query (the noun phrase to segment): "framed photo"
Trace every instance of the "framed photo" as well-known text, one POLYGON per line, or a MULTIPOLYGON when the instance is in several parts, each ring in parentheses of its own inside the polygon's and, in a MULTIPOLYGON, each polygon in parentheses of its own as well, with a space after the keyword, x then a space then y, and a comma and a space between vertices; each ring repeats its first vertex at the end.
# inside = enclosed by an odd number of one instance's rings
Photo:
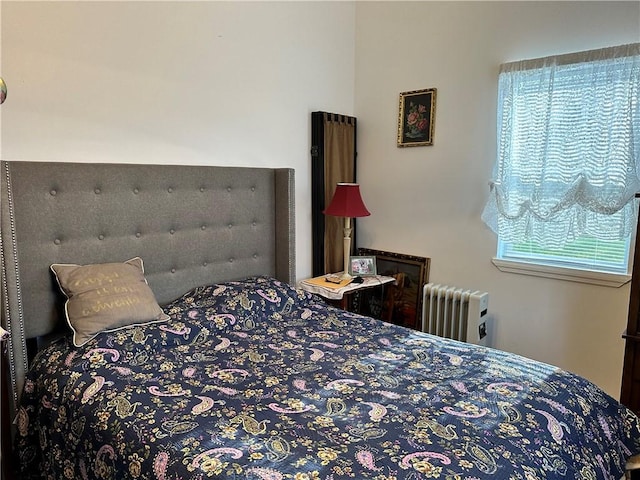
POLYGON ((436 88, 425 89, 400 93, 399 102, 398 131, 397 141, 398 147, 416 146, 433 145, 433 139, 435 116, 436 94, 436 88))
POLYGON ((349 271, 348 273, 352 276, 367 276, 376 275, 376 260, 374 256, 350 256, 349 271))
POLYGON ((358 311, 363 314, 372 316, 388 322, 419 330, 421 329, 422 307, 422 288, 429 281, 430 258, 370 249, 361 248, 357 251, 359 255, 376 257, 377 275, 392 276, 397 280, 395 282, 384 286, 382 295, 374 293, 374 289, 364 290, 358 300, 358 311))

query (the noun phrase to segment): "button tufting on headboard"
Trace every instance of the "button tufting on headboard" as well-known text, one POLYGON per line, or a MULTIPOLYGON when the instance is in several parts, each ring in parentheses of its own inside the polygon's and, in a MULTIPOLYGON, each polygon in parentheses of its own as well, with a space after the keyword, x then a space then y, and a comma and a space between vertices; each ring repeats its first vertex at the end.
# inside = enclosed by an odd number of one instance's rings
POLYGON ((125 261, 138 255, 144 260, 146 278, 160 304, 171 301, 196 286, 254 275, 269 275, 291 283, 295 282, 294 171, 286 169, 128 164, 79 164, 55 162, 1 162, 2 173, 1 200, 2 251, 3 271, 9 272, 5 280, 7 293, 3 297, 3 319, 10 328, 15 371, 10 372, 15 393, 21 390, 26 366, 26 338, 46 335, 65 325, 60 315, 61 299, 49 270, 51 263, 72 263, 81 264, 125 261))

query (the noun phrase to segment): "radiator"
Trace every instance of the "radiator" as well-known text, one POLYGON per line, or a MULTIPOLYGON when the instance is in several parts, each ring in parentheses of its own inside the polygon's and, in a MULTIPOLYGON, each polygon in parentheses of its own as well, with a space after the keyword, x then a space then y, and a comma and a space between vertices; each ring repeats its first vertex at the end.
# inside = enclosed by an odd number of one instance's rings
POLYGON ((486 345, 487 335, 487 324, 486 319, 489 295, 485 292, 466 290, 451 286, 428 283, 423 287, 422 330, 428 333, 469 343, 486 345))

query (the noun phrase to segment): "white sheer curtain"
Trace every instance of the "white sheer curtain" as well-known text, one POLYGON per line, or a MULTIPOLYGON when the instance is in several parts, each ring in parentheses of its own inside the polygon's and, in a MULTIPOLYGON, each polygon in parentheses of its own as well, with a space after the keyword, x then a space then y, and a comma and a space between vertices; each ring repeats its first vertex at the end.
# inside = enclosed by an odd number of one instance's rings
POLYGON ((481 218, 504 242, 517 243, 532 240, 545 247, 559 248, 585 234, 603 240, 620 240, 628 237, 635 227, 634 194, 640 191, 640 43, 585 52, 511 63, 502 65, 499 77, 497 159, 490 184, 491 194, 481 218))

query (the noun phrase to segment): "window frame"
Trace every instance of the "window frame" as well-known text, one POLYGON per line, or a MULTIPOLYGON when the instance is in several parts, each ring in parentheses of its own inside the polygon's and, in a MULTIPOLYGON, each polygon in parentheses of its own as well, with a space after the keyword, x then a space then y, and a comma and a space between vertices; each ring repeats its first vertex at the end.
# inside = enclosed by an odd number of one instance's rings
MULTIPOLYGON (((527 275, 547 278, 556 279, 616 288, 624 285, 631 280, 631 274, 619 274, 574 268, 545 265, 534 263, 504 259, 493 257, 492 262, 501 272, 527 275)), ((630 259, 630 265, 633 261, 630 259)))
MULTIPOLYGON (((500 271, 573 281, 607 286, 618 287, 630 281, 634 258, 637 226, 627 225, 627 231, 632 230, 626 241, 625 251, 626 263, 626 268, 620 263, 609 269, 603 260, 599 265, 589 261, 581 262, 579 256, 555 257, 545 255, 543 247, 529 256, 526 252, 521 257, 516 250, 520 242, 506 242, 501 240, 498 234, 495 257, 491 261, 500 271)), ((581 52, 553 57, 558 65, 575 65, 585 62, 585 55, 595 52, 604 53, 605 58, 618 47, 610 47, 599 51, 581 52)), ((525 69, 537 70, 539 68, 544 68, 547 58, 512 63, 514 65, 526 62, 529 66, 525 69)), ((580 82, 566 84, 563 80, 557 87, 567 89, 579 89, 580 82)), ((640 194, 636 194, 636 201, 632 198, 629 202, 634 202, 633 206, 637 219, 638 211, 638 198, 640 194)), ((635 49, 634 54, 637 58, 639 44, 632 44, 635 49)), ((593 249, 585 248, 581 251, 586 253, 598 251, 593 249)), ((576 247, 585 247, 585 243, 576 245, 576 247)), ((497 126, 500 128, 500 112, 497 126)), ((601 58, 594 58, 594 61, 601 61, 601 58)), ((561 165, 564 160, 560 159, 558 164, 561 165)), ((580 74, 582 78, 589 73, 580 74)), ((502 107, 497 105, 499 113, 502 107)), ((513 161, 509 155, 509 162, 513 161)), ((615 55, 609 58, 614 60, 615 55)), ((522 243, 526 245, 526 240, 522 243)))

